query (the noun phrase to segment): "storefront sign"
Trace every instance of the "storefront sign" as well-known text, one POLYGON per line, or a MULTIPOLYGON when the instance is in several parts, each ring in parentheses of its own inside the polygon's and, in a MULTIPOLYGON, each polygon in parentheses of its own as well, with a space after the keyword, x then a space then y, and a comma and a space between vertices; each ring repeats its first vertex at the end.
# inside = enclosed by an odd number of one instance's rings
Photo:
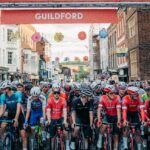
POLYGON ((117 14, 116 16, 117 10, 113 9, 48 9, 38 10, 32 9, 34 10, 1 10, 1 21, 0 19, 1 24, 34 24, 32 23, 36 24, 41 23, 39 24, 52 23, 95 23, 116 23, 117 21, 117 14))

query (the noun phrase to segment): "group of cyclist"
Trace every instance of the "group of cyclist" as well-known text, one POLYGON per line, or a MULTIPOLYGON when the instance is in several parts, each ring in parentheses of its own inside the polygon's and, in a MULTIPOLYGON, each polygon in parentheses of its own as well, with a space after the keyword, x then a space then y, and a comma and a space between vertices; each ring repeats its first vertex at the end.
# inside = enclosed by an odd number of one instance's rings
MULTIPOLYGON (((137 134, 136 141, 138 150, 142 149, 141 148, 140 137, 140 125, 142 125, 147 129, 150 122, 150 85, 143 84, 139 82, 134 82, 128 83, 122 82, 116 83, 112 80, 108 81, 96 80, 90 83, 67 82, 62 86, 59 81, 54 81, 51 83, 45 82, 41 82, 39 86, 34 86, 30 83, 24 83, 5 81, 1 83, 0 88, 1 93, 0 98, 0 118, 6 118, 10 120, 14 120, 14 127, 16 127, 20 130, 20 134, 22 141, 22 149, 27 150, 28 147, 26 127, 29 125, 34 133, 34 126, 39 122, 43 125, 48 126, 52 145, 54 144, 53 139, 56 133, 56 125, 61 124, 63 128, 63 132, 65 139, 65 150, 72 150, 77 149, 77 140, 79 133, 80 129, 80 125, 86 125, 83 129, 84 134, 85 138, 85 150, 89 149, 89 145, 88 138, 92 136, 92 129, 97 127, 98 131, 97 145, 96 146, 99 150, 103 148, 103 136, 106 131, 107 123, 113 124, 113 129, 112 133, 113 137, 113 150, 118 150, 119 148, 120 137, 122 138, 124 149, 129 149, 128 144, 128 131, 130 124, 137 123, 136 128, 137 134), (69 137, 68 132, 64 129, 70 126, 71 128, 71 140, 69 137), (124 130, 120 129, 124 128, 124 130)), ((4 122, 0 124, 0 139, 2 142, 7 124, 4 122)), ((147 133, 145 130, 145 138, 144 136, 145 143, 148 143, 147 133)), ((47 139, 43 137, 43 141, 47 139)))

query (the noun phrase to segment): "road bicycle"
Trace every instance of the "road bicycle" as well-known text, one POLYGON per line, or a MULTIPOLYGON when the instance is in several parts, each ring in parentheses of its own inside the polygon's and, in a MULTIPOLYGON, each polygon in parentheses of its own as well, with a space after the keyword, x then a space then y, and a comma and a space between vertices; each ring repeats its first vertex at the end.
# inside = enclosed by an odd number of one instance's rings
POLYGON ((21 143, 19 134, 19 130, 13 126, 14 122, 14 120, 0 120, 0 123, 7 123, 7 125, 4 135, 2 142, 2 150, 18 150, 21 146, 20 147, 21 143))
MULTIPOLYGON (((26 130, 30 135, 28 139, 28 144, 29 142, 28 147, 29 149, 32 150, 39 150, 43 149, 41 150, 46 150, 46 143, 45 143, 46 141, 43 141, 43 136, 42 134, 43 128, 40 123, 37 123, 33 128, 29 126, 27 126, 26 130), (31 129, 35 130, 33 132, 33 133, 32 135, 31 129)), ((46 134, 45 136, 45 140, 46 140, 46 134)))
POLYGON ((117 125, 113 123, 103 122, 102 125, 103 123, 106 127, 106 132, 104 133, 103 140, 103 149, 106 150, 113 150, 112 141, 112 131, 113 125, 117 125))
POLYGON ((65 144, 63 134, 63 128, 62 124, 57 124, 55 125, 56 129, 56 135, 54 136, 54 140, 53 144, 51 143, 50 142, 51 146, 51 150, 65 150, 65 144))
MULTIPOLYGON (((90 125, 82 124, 76 124, 76 126, 80 127, 80 130, 77 140, 78 141, 76 146, 78 150, 85 150, 86 147, 85 142, 84 129, 85 128, 90 128, 90 125)), ((92 145, 89 145, 91 140, 92 143, 93 139, 90 139, 90 136, 88 139, 88 148, 89 146, 92 150, 93 149, 92 145)), ((92 131, 93 135, 95 134, 93 129, 92 131)), ((93 136, 92 136, 92 138, 96 138, 93 136)))

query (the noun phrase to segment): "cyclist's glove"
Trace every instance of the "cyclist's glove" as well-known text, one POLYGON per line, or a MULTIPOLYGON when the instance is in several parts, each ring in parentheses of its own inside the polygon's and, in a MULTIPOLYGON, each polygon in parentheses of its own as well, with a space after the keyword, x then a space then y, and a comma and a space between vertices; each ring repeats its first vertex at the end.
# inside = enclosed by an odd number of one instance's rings
POLYGON ((24 128, 26 128, 28 125, 28 121, 26 120, 24 124, 24 128))

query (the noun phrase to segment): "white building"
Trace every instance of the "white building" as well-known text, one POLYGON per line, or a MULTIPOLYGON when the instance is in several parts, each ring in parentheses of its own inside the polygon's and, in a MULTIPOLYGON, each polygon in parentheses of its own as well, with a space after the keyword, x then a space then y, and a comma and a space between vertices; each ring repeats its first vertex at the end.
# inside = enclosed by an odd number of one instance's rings
MULTIPOLYGON (((9 77, 12 76, 14 76, 17 71, 20 70, 20 65, 19 67, 20 60, 19 55, 20 57, 20 48, 19 33, 19 29, 18 25, 0 25, 0 58, 0 66, 4 68, 8 68, 9 77)), ((3 77, 3 72, 0 77, 0 80, 4 80, 7 79, 7 75, 6 72, 4 76, 3 77)))
POLYGON ((30 75, 30 79, 37 79, 38 81, 39 77, 39 54, 38 56, 37 52, 30 51, 32 50, 30 49, 23 49, 23 54, 24 60, 22 68, 23 66, 23 74, 25 74, 25 73, 30 75))

